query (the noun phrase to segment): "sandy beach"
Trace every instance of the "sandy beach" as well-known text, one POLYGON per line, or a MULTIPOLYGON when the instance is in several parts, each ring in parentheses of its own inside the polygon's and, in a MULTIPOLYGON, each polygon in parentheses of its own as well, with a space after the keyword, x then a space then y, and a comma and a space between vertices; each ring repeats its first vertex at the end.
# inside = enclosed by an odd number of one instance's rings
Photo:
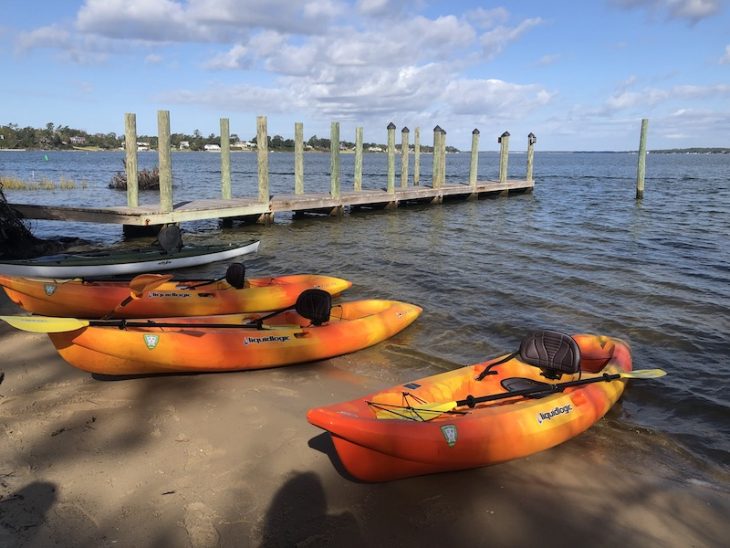
MULTIPOLYGON (((615 424, 610 414, 587 433, 559 447, 525 459, 476 470, 422 477, 382 484, 352 482, 339 468, 326 435, 306 422, 305 413, 310 407, 352 398, 383 387, 379 380, 356 375, 357 362, 378 356, 378 347, 353 355, 308 365, 245 373, 165 376, 118 380, 98 379, 63 362, 45 335, 19 332, 4 324, 0 326, 3 382, 0 386, 0 546, 195 546, 434 546, 448 542, 456 546, 558 546, 590 544, 594 546, 723 546, 730 536, 730 500, 726 475, 710 481, 690 479, 696 475, 670 466, 661 458, 669 445, 657 435, 615 424)), ((0 311, 6 314, 20 311, 2 295, 0 311)))

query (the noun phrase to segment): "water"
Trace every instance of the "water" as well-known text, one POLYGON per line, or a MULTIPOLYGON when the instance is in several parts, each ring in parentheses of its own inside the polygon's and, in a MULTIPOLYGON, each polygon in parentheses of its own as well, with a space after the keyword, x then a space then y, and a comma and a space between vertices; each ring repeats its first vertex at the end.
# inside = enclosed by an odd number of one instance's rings
MULTIPOLYGON (((535 154, 535 193, 503 198, 346 215, 343 219, 321 217, 294 221, 284 214, 270 227, 252 226, 220 229, 216 221, 184 224, 186 243, 214 240, 233 241, 256 237, 263 241, 258 256, 245 260, 250 274, 316 272, 342 276, 355 282, 347 298, 384 297, 422 304, 425 313, 412 327, 374 350, 365 351, 356 372, 377 378, 387 386, 516 349, 525 332, 537 328, 600 333, 625 338, 632 346, 636 369, 662 367, 670 374, 660 380, 632 381, 624 397, 601 424, 602 434, 641 449, 685 476, 727 482, 730 450, 730 343, 730 243, 730 158, 722 155, 648 155, 645 199, 635 201, 636 155, 621 153, 540 153, 535 154)), ((38 152, 0 152, 0 175, 40 179, 86 181, 88 188, 65 191, 6 191, 9 202, 86 205, 125 205, 125 194, 105 188, 114 173, 122 169, 122 153, 38 152)), ((220 156, 208 153, 173 154, 174 201, 218 197, 220 156)), ((116 226, 32 222, 38 236, 77 235, 99 245, 121 242, 121 229, 116 226)), ((257 195, 255 153, 232 154, 234 196, 257 195)), ((329 189, 329 155, 308 153, 305 157, 305 190, 325 192, 329 189)), ((271 192, 293 192, 293 155, 270 154, 271 192)), ((381 154, 364 156, 364 189, 386 186, 386 156, 381 154)), ((470 154, 456 154, 447 158, 447 181, 466 181, 470 154)), ((497 178, 498 154, 480 154, 480 178, 497 178)), ((352 188, 353 155, 342 155, 342 189, 352 188)), ((524 177, 525 154, 510 155, 510 177, 524 177)), ((140 169, 154 167, 155 153, 140 153, 140 169)), ((431 156, 422 155, 422 178, 429 181, 431 156)), ((142 193, 142 203, 155 203, 156 193, 142 193)), ((220 273, 221 265, 199 269, 204 273, 220 273)))

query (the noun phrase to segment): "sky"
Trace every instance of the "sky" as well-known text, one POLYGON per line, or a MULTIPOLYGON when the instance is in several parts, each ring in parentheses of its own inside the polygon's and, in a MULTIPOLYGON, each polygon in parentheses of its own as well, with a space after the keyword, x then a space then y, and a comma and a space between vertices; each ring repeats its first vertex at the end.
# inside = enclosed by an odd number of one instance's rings
POLYGON ((469 151, 474 128, 480 130, 480 150, 498 150, 497 137, 509 130, 511 150, 525 150, 530 131, 537 136, 536 150, 638 150, 642 118, 649 119, 647 148, 730 147, 730 0, 525 0, 516 2, 393 0, 0 0, 0 123, 44 128, 49 123, 95 132, 124 134, 124 113, 135 113, 139 135, 157 135, 157 110, 170 110, 172 133, 220 134, 220 118, 229 118, 231 132, 246 140, 256 135, 256 116, 267 116, 269 135, 293 138, 295 122, 303 122, 305 140, 314 135, 329 138, 331 122, 339 122, 341 141, 355 141, 355 127, 364 127, 364 142, 387 142, 387 124, 394 122, 399 143, 402 128, 420 128, 421 143, 432 144, 434 125, 447 131, 447 144, 469 151))

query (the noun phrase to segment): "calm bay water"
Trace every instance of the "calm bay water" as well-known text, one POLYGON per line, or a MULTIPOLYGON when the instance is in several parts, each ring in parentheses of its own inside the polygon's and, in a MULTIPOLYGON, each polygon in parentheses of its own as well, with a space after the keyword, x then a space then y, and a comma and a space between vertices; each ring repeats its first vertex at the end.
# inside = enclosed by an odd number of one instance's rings
MULTIPOLYGON (((685 475, 727 482, 730 457, 730 219, 730 157, 723 155, 648 155, 645 199, 634 200, 637 155, 624 153, 540 153, 535 154, 535 192, 503 198, 346 215, 342 219, 316 218, 293 221, 284 214, 270 227, 250 226, 221 230, 215 220, 183 225, 186 243, 261 238, 259 255, 245 260, 250 274, 316 272, 342 276, 355 282, 346 298, 383 297, 422 304, 424 315, 404 333, 364 355, 356 373, 383 379, 383 387, 516 349, 522 336, 535 327, 606 334, 623 338, 632 345, 636 369, 662 367, 670 375, 653 381, 632 381, 623 399, 596 429, 643 447, 656 447, 657 457, 685 475)), ((86 188, 67 191, 5 191, 9 202, 78 205, 125 205, 126 194, 105 188, 115 172, 122 169, 123 153, 29 152, 0 152, 0 176, 85 182, 86 188)), ((219 197, 220 156, 208 153, 173 154, 174 201, 219 197)), ((75 235, 99 245, 122 242, 120 227, 35 221, 30 225, 38 236, 75 235)), ((234 196, 257 195, 255 153, 232 154, 234 196)), ((305 155, 305 190, 329 191, 329 157, 326 153, 305 155)), ((293 192, 293 155, 270 154, 271 193, 293 192)), ((364 157, 364 188, 380 188, 386 185, 386 156, 381 154, 364 157)), ((447 158, 447 180, 463 182, 468 178, 469 154, 455 154, 447 158)), ((498 154, 480 154, 480 178, 497 178, 498 154)), ((510 177, 524 177, 525 154, 510 155, 510 177)), ((342 155, 342 188, 351 188, 352 155, 342 155)), ((140 169, 155 167, 156 153, 140 153, 140 169)), ((430 181, 430 155, 422 156, 422 180, 430 181)), ((142 203, 156 203, 156 193, 142 193, 142 203)), ((198 272, 220 274, 224 266, 213 265, 198 272)))

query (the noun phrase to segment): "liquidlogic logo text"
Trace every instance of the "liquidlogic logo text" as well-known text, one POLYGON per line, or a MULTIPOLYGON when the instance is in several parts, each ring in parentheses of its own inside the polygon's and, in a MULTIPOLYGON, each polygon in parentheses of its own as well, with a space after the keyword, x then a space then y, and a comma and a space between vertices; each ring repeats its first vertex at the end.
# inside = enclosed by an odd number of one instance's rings
POLYGON ((540 425, 545 421, 550 420, 555 417, 559 415, 566 414, 570 413, 572 409, 572 405, 566 405, 561 407, 556 407, 550 411, 544 412, 539 412, 537 416, 537 420, 540 425))
POLYGON ((287 341, 291 337, 285 336, 275 336, 271 336, 257 337, 245 337, 243 342, 245 344, 243 345, 264 343, 271 342, 283 342, 287 341))
POLYGON ((163 298, 167 297, 178 298, 187 298, 193 295, 190 293, 184 293, 171 291, 167 292, 161 292, 153 291, 149 293, 149 297, 154 298, 163 298))

